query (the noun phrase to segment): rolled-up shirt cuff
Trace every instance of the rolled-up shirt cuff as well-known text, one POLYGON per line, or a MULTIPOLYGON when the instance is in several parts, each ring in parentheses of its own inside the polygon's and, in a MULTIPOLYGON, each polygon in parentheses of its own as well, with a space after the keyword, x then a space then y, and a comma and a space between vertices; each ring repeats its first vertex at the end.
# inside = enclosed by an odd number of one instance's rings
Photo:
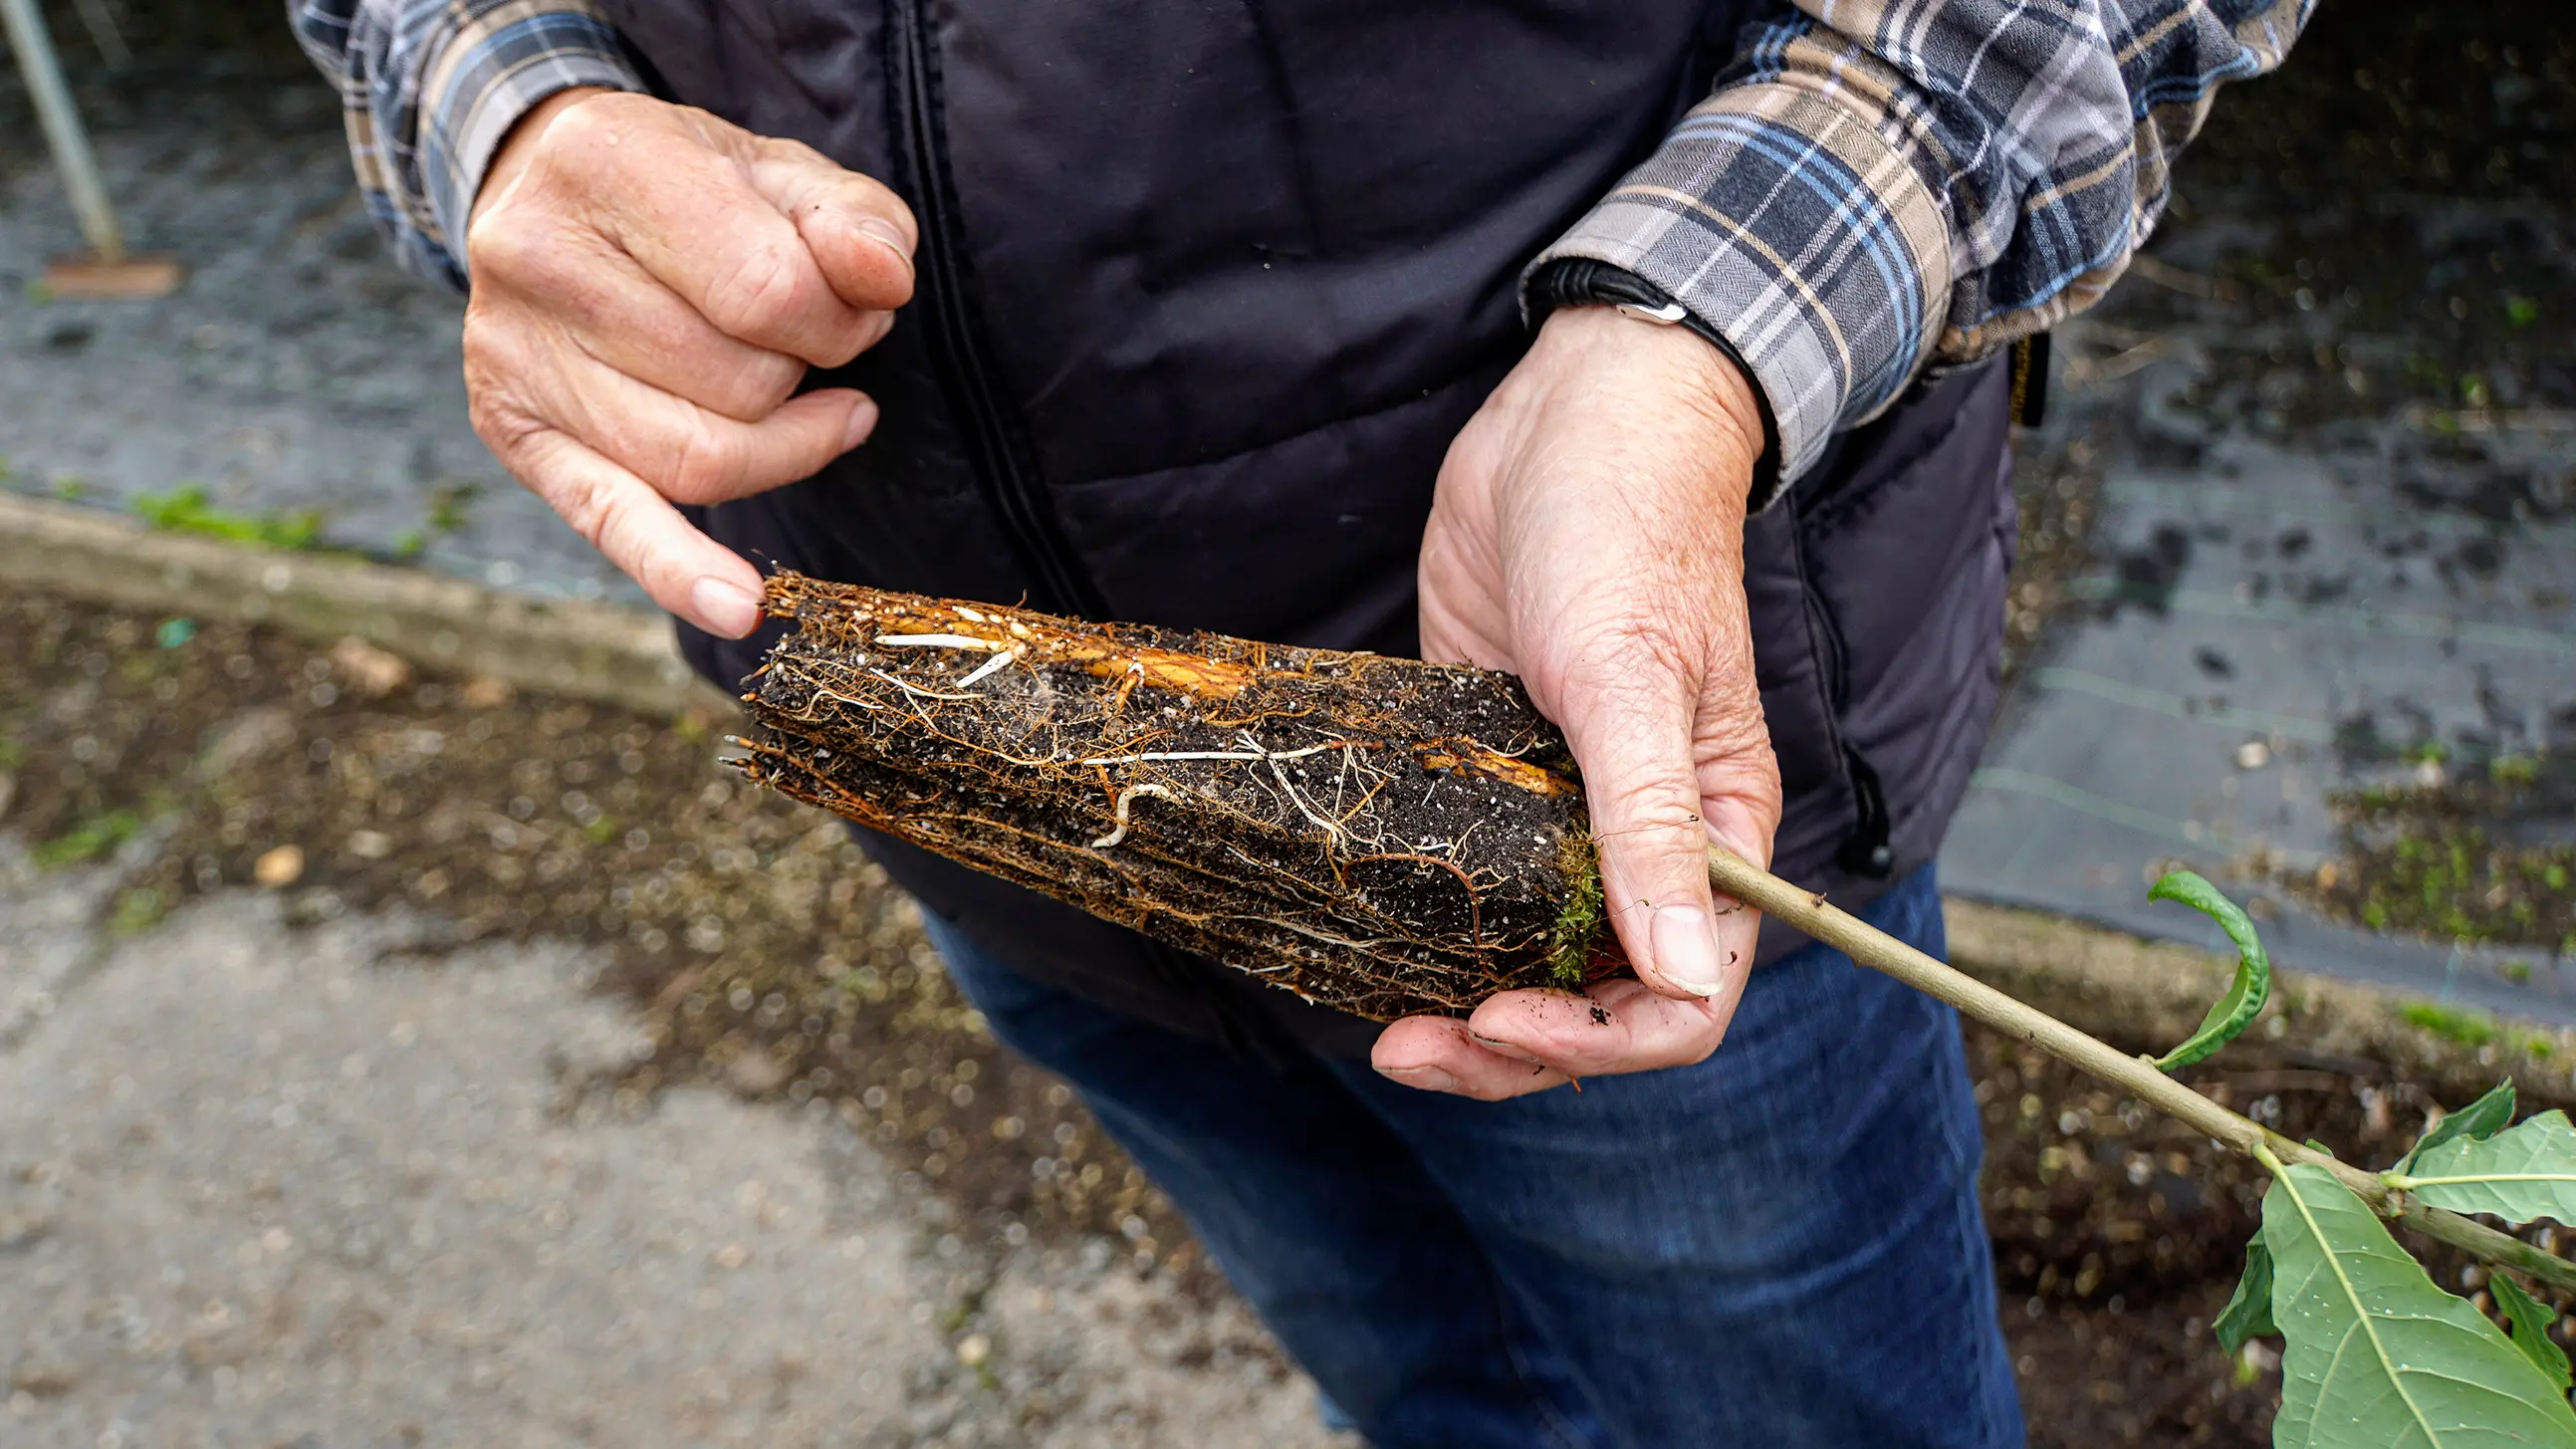
POLYGON ((1659 287, 1726 338, 1770 406, 1783 488, 1811 467, 1835 432, 1865 420, 1897 398, 1929 359, 1940 332, 1952 273, 1950 234, 1943 203, 1914 165, 1855 113, 1801 86, 1767 83, 1724 88, 1690 112, 1652 156, 1532 264, 1586 257, 1625 269, 1659 287))
POLYGON ((418 143, 419 168, 427 201, 460 281, 464 280, 464 235, 473 205, 496 151, 517 121, 546 97, 579 85, 638 92, 647 89, 625 56, 614 28, 597 13, 556 0, 514 0, 472 13, 424 60, 418 143))

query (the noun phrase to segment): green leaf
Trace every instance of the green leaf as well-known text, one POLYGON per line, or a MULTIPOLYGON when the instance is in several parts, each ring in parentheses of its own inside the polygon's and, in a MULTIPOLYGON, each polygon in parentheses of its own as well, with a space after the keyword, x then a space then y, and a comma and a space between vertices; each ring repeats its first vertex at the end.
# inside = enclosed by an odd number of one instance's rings
POLYGON ((2214 1332, 2230 1356, 2237 1354, 2247 1339, 2279 1333, 2272 1319, 2271 1304, 2275 1267, 2260 1228, 2246 1243, 2244 1272, 2230 1300, 2215 1321, 2214 1332))
POLYGON ((2426 1132, 2394 1170, 2401 1172, 2410 1171, 2413 1163, 2427 1151, 2457 1138, 2489 1136, 2511 1125, 2516 1101, 2514 1083, 2508 1078, 2467 1106, 2446 1115, 2426 1132))
POLYGON ((2492 1214, 2518 1224, 2545 1217, 2576 1226, 2576 1130, 2563 1110, 2553 1110, 2535 1115, 2509 1130, 2481 1139, 2462 1135, 2416 1155, 2408 1171, 2389 1174, 2383 1179, 2426 1204, 2462 1212, 2492 1214))
POLYGON ((2564 1392, 2571 1386, 2571 1367, 2568 1354, 2549 1338, 2547 1331, 2557 1315, 2532 1297, 2515 1279, 2497 1273, 2489 1279, 2489 1287, 2511 1323, 2511 1341, 2564 1392))
POLYGON ((2219 924, 2239 949, 2240 959, 2232 985, 2190 1038, 2154 1063, 2164 1072, 2205 1059, 2242 1032, 2257 1016, 2268 999, 2271 978, 2268 957, 2249 917, 2233 902, 2197 873, 2180 869, 2164 875, 2149 892, 2151 900, 2174 900, 2204 912, 2219 924))
POLYGON ((2302 1164, 2282 1167, 2263 1201, 2263 1235, 2275 1263, 2272 1311, 2284 1337, 2284 1392, 2274 1429, 2275 1449, 2500 1449, 2506 1445, 2576 1449, 2576 1418, 2562 1393, 2474 1306, 2440 1290, 2396 1243, 2369 1207, 2324 1169, 2302 1164))

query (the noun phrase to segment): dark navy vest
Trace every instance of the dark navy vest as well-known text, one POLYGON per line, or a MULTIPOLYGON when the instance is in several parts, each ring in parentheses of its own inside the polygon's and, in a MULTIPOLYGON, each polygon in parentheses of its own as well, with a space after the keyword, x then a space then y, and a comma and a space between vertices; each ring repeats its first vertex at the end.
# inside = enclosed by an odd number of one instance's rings
MULTIPOLYGON (((1313 645, 1414 652, 1414 559, 1440 459, 1453 436, 1527 345, 1516 292, 1523 267, 1645 155, 1706 85, 1753 5, 1674 0, 1502 4, 1431 0, 607 0, 606 7, 661 92, 765 134, 795 138, 898 189, 921 220, 920 290, 885 343, 827 382, 865 388, 884 408, 875 439, 812 481, 701 514, 708 531, 758 561, 870 584, 1313 645)), ((2014 535, 2002 369, 1988 365, 1918 387, 1747 525, 1748 581, 1763 700, 1789 799, 1775 859, 1782 874, 1856 904, 1931 859, 1984 741, 1996 691, 2005 577, 2014 535)), ((1260 988, 1051 903, 877 839, 869 847, 915 895, 1021 971, 1194 1034, 1364 1050, 1373 1028, 1260 988)), ((760 646, 682 630, 690 659, 727 687, 755 664, 760 646)))

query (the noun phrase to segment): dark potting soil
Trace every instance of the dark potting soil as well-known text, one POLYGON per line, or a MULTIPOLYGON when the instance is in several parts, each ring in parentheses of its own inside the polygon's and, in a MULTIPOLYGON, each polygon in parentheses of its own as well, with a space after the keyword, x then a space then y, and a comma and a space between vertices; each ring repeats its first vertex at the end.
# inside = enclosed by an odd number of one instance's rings
MULTIPOLYGON (((841 1116, 943 1205, 969 1264, 992 1244, 1097 1235, 1145 1271, 1178 1274, 1202 1294, 1226 1292, 1168 1207, 1101 1134, 1063 1084, 999 1050, 947 982, 909 907, 849 845, 838 821, 744 784, 714 762, 725 720, 665 722, 471 680, 414 675, 386 656, 314 648, 263 629, 100 610, 0 589, 0 824, 54 864, 112 861, 123 882, 108 908, 112 929, 141 932, 191 895, 273 888, 293 919, 408 908, 434 923, 430 943, 560 936, 596 943, 618 963, 606 985, 644 1013, 653 1053, 614 1077, 566 1084, 641 1113, 664 1085, 699 1082, 841 1116)), ((2275 1376, 2221 1355, 2207 1327, 2232 1285, 2261 1182, 2255 1170, 2027 1050, 1971 1029, 1971 1058, 1987 1130, 1986 1198, 2005 1324, 2038 1444, 2265 1444, 2275 1376)), ((2429 1102, 2371 1062, 2306 1059, 2284 1042, 2240 1043, 2192 1072, 2202 1086, 2293 1137, 2317 1136, 2364 1162, 2389 1161, 2421 1128, 2429 1102)), ((2449 1287, 2475 1284, 2471 1265, 2434 1254, 2432 1271, 2449 1287)))
POLYGON ((786 574, 768 581, 768 609, 794 626, 743 685, 756 730, 742 768, 754 782, 1318 1001, 1379 1022, 1431 1011, 1462 1015, 1503 989, 1580 982, 1607 971, 1600 892, 1577 778, 1563 739, 1509 674, 1369 654, 1298 648, 1140 625, 1087 623, 1022 609, 881 591, 786 574))

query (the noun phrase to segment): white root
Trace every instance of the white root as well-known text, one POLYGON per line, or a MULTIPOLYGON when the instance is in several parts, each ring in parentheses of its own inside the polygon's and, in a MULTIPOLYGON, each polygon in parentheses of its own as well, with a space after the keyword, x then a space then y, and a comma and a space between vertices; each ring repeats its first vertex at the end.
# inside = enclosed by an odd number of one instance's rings
POLYGON ((955 683, 958 689, 969 689, 1013 663, 1016 657, 1013 651, 1005 649, 955 683))
POLYGON ((1152 752, 1084 758, 1077 763, 1086 766, 1175 761, 1217 761, 1256 762, 1296 759, 1345 747, 1339 741, 1290 751, 1272 752, 1255 749, 1246 751, 1184 751, 1152 752))
POLYGON ((971 636, 943 633, 921 633, 917 634, 875 636, 874 643, 888 646, 940 647, 987 652, 998 651, 1008 647, 1000 643, 971 636))
POLYGON ((1169 801, 1175 798, 1166 787, 1151 783, 1127 787, 1117 795, 1114 807, 1114 831, 1090 842, 1093 849, 1108 849, 1124 841, 1129 831, 1131 802, 1138 796, 1149 795, 1169 801))
POLYGON ((883 671, 870 669, 868 673, 898 687, 908 695, 927 699, 953 701, 981 701, 983 697, 975 694, 944 693, 920 688, 883 671))

